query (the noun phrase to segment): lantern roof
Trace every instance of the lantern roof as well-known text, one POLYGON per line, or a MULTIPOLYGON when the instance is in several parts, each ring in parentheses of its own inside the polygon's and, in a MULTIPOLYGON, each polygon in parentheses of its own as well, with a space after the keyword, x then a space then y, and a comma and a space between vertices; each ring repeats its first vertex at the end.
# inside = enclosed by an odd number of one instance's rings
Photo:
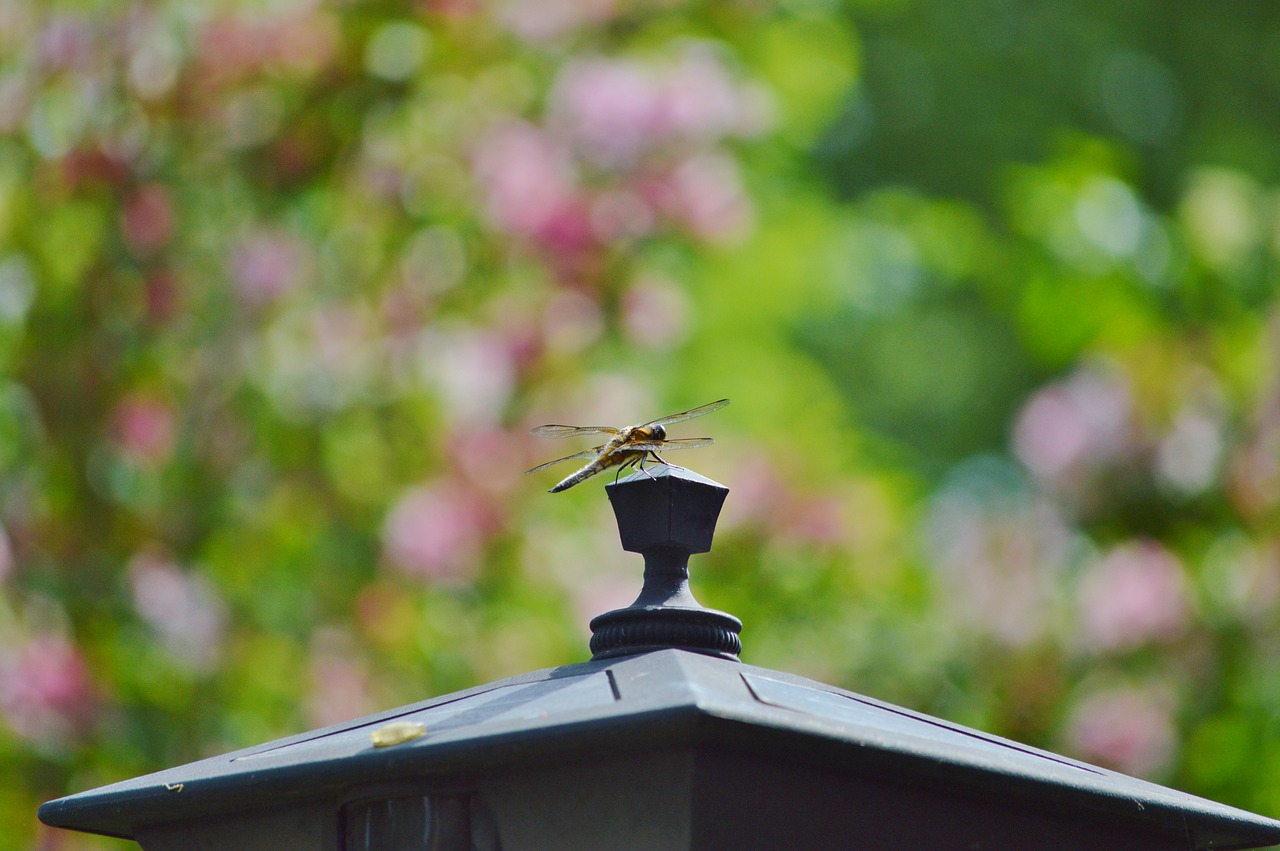
POLYGON ((670 649, 537 671, 52 801, 41 807, 40 818, 50 825, 131 838, 135 825, 235 812, 249 806, 333 795, 358 783, 451 775, 676 746, 711 746, 834 768, 884 782, 947 788, 951 793, 1115 822, 1186 839, 1194 848, 1250 848, 1280 843, 1279 822, 814 681, 702 653, 670 649))
POLYGON ((932 847, 948 841, 981 842, 983 847, 1027 847, 1018 837, 1035 837, 1036 847, 1081 847, 1080 842, 1143 848, 1256 848, 1280 843, 1279 822, 824 684, 739 662, 741 621, 698 604, 689 587, 688 557, 708 550, 727 488, 681 468, 646 469, 608 487, 624 548, 645 557, 644 586, 634 604, 593 618, 592 660, 514 677, 48 802, 38 814, 49 825, 128 838, 178 825, 174 849, 191 846, 181 825, 227 821, 250 809, 292 812, 295 822, 329 818, 346 803, 410 784, 455 792, 485 787, 496 778, 526 777, 525 812, 552 834, 530 847, 565 847, 560 826, 609 822, 582 810, 584 800, 626 800, 631 808, 609 847, 629 835, 632 847, 656 847, 635 831, 641 823, 664 824, 679 834, 670 799, 684 784, 719 817, 713 847, 725 847, 726 831, 739 830, 743 842, 759 844, 771 829, 777 842, 794 843, 812 824, 827 823, 809 837, 819 847, 859 830, 870 847, 932 847), (655 779, 653 759, 674 753, 702 755, 706 769, 696 783, 684 768, 655 779), (649 786, 640 781, 640 764, 650 764, 649 786), (548 808, 560 808, 563 820, 546 817, 548 808), (557 784, 548 772, 578 779, 557 784))

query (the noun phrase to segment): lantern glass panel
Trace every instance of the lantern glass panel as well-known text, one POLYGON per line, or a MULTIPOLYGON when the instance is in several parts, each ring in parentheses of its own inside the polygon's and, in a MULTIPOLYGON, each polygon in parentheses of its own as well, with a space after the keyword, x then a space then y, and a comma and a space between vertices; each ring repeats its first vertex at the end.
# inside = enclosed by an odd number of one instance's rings
POLYGON ((343 807, 343 851, 500 851, 500 845, 483 805, 465 795, 411 795, 354 802, 343 807))

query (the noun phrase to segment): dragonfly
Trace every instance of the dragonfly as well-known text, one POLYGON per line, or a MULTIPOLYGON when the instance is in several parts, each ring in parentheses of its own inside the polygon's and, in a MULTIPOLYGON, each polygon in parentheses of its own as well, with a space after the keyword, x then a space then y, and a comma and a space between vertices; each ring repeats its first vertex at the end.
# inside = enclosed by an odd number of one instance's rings
POLYGON ((620 428, 605 426, 576 426, 552 424, 536 427, 529 432, 538 437, 561 439, 582 435, 605 434, 611 435, 608 441, 590 449, 550 461, 528 470, 525 474, 538 472, 561 462, 576 459, 591 459, 586 465, 551 488, 549 493, 557 493, 567 489, 604 470, 617 466, 621 469, 637 465, 642 470, 647 459, 651 458, 662 464, 667 464, 657 452, 710 446, 715 442, 709 437, 679 439, 667 439, 665 426, 711 413, 729 405, 730 399, 722 399, 698 407, 636 425, 620 428))

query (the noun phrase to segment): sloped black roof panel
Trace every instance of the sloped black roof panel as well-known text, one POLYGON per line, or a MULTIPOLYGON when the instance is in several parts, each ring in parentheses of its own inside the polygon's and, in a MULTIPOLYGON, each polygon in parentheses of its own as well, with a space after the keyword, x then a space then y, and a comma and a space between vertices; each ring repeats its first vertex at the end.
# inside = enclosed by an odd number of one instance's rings
POLYGON ((535 672, 49 802, 40 811, 40 818, 51 825, 130 838, 137 825, 233 811, 247 805, 336 796, 353 785, 408 777, 439 778, 509 766, 590 759, 594 755, 670 745, 714 746, 796 760, 901 783, 938 784, 981 798, 1019 801, 1030 807, 1147 824, 1160 831, 1194 837, 1194 848, 1248 848, 1280 843, 1280 822, 1228 807, 806 679, 705 655, 668 650, 535 672), (421 722, 426 734, 392 748, 374 748, 370 734, 392 721, 421 722))

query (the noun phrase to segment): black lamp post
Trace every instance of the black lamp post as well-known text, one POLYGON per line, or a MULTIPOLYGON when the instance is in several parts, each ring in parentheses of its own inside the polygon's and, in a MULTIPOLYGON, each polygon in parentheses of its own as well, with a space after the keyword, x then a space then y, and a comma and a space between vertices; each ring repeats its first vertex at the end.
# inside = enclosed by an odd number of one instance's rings
POLYGON ((608 487, 626 549, 645 554, 645 588, 633 605, 593 619, 592 661, 516 677, 50 802, 39 813, 49 825, 136 839, 146 851, 314 849, 318 851, 592 849, 845 848, 912 851, 927 849, 1127 849, 1131 851, 1254 848, 1280 843, 1280 823, 799 677, 737 662, 739 621, 700 606, 688 591, 688 555, 708 550, 726 488, 682 469, 654 468, 608 487))

